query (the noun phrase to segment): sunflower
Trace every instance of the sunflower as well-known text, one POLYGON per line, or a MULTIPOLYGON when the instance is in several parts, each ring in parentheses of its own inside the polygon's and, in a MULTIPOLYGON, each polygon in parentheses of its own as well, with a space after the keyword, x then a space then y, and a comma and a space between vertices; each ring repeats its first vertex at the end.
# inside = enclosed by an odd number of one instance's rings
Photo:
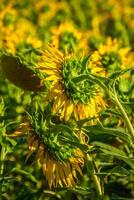
MULTIPOLYGON (((34 68, 34 65, 31 65, 26 59, 26 53, 25 56, 25 60, 21 59, 21 57, 17 56, 10 55, 6 54, 8 55, 3 55, 1 58, 1 68, 3 72, 3 73, 7 79, 17 86, 23 89, 23 90, 34 91, 45 91, 45 86, 43 82, 43 78, 41 74, 37 72, 34 68), (21 73, 21 77, 20 75, 21 73)), ((37 58, 31 56, 30 59, 30 63, 32 60, 33 64, 37 58)), ((32 55, 34 55, 34 52, 32 52, 32 55)), ((27 54, 30 55, 30 53, 27 54)))
POLYGON ((52 35, 52 42, 55 46, 55 47, 64 52, 78 52, 87 53, 89 50, 87 41, 87 37, 85 37, 85 33, 78 30, 77 29, 73 24, 74 23, 68 22, 62 22, 59 27, 54 27, 51 29, 52 35))
POLYGON ((98 114, 101 108, 105 108, 105 103, 103 100, 101 91, 96 84, 89 80, 84 80, 76 83, 74 80, 75 78, 80 76, 83 74, 89 74, 88 65, 87 67, 88 58, 77 58, 73 55, 66 55, 62 53, 51 45, 48 49, 42 51, 42 55, 40 60, 38 64, 39 70, 47 75, 46 81, 47 80, 51 81, 51 85, 49 90, 48 99, 50 100, 54 100, 52 111, 55 113, 60 113, 61 118, 64 118, 67 122, 73 113, 76 120, 87 118, 92 117, 90 118, 98 117, 98 114))
MULTIPOLYGON (((5 30, 8 24, 10 23, 14 23, 16 20, 17 14, 18 14, 16 10, 14 9, 13 8, 13 2, 8 3, 5 7, 3 3, 5 2, 2 2, 0 9, 0 48, 3 48, 4 46, 3 44, 5 43, 3 42, 5 39, 5 33, 7 36, 8 32, 10 36, 11 37, 12 37, 8 30, 5 30)), ((13 50, 14 52, 14 48, 13 45, 10 45, 13 50)))
POLYGON ((60 162, 53 157, 52 153, 50 153, 45 144, 41 141, 39 137, 37 137, 35 133, 31 133, 28 138, 29 152, 28 157, 34 152, 36 152, 36 156, 35 160, 40 163, 42 167, 43 173, 47 180, 49 185, 49 188, 54 187, 60 186, 62 187, 64 186, 69 187, 73 187, 71 186, 75 185, 75 181, 77 177, 77 172, 78 172, 82 175, 81 167, 83 166, 84 162, 84 157, 80 149, 76 149, 74 154, 73 156, 69 158, 68 162, 60 162))
POLYGON ((44 29, 46 25, 47 27, 48 28, 52 21, 52 24, 56 22, 56 19, 59 13, 59 16, 61 12, 65 11, 64 14, 65 14, 68 9, 68 4, 64 1, 65 2, 60 1, 60 2, 56 0, 51 0, 51 5, 49 0, 40 0, 39 2, 35 1, 34 6, 34 10, 38 16, 37 21, 37 22, 40 27, 44 27, 44 29), (48 23, 49 21, 49 25, 48 23))
POLYGON ((48 183, 50 189, 53 187, 59 187, 57 186, 63 187, 63 186, 67 187, 71 187, 75 185, 75 181, 77 180, 77 172, 82 175, 82 171, 81 169, 84 164, 84 153, 77 147, 66 141, 67 140, 73 142, 81 140, 82 143, 85 143, 85 135, 82 133, 78 133, 78 137, 72 130, 72 136, 70 131, 65 124, 61 124, 60 120, 58 121, 56 116, 51 116, 36 110, 36 111, 31 114, 28 120, 22 123, 12 135, 15 136, 20 136, 24 134, 27 135, 28 147, 29 149, 26 160, 32 155, 35 155, 35 160, 41 167, 48 183))
POLYGON ((17 22, 18 23, 11 24, 7 26, 3 26, 2 33, 2 47, 7 50, 6 51, 15 55, 18 50, 21 50, 19 49, 23 47, 22 51, 25 47, 25 49, 29 46, 31 46, 31 48, 38 48, 42 46, 42 42, 41 41, 37 36, 35 29, 35 28, 32 24, 32 23, 27 20, 19 18, 17 22), (19 28, 21 25, 21 29, 19 28))
POLYGON ((92 54, 90 58, 89 67, 92 73, 93 73, 96 75, 100 75, 104 77, 106 76, 106 77, 110 75, 112 73, 119 70, 124 69, 125 69, 132 66, 133 64, 132 54, 130 52, 130 48, 126 47, 121 47, 120 43, 116 40, 118 39, 113 39, 109 37, 106 41, 106 44, 103 44, 99 45, 98 49, 92 54))
POLYGON ((3 8, 0 14, 0 38, 0 48, 2 48, 8 52, 9 53, 11 53, 15 55, 18 50, 19 50, 18 47, 22 46, 26 49, 28 45, 32 47, 30 48, 38 48, 42 46, 42 43, 40 39, 38 38, 36 29, 32 22, 25 18, 21 17, 18 11, 15 7, 15 2, 10 3, 5 6, 4 5, 2 6, 3 8), (20 28, 21 26, 21 30, 20 28))

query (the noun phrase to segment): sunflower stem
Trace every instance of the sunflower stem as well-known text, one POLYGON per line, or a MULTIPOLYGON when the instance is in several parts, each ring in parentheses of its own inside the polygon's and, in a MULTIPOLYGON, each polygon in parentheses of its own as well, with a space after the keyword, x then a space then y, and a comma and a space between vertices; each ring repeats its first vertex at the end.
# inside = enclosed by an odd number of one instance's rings
POLYGON ((126 123, 126 125, 128 129, 128 130, 133 137, 134 135, 134 130, 132 125, 126 112, 125 111, 125 110, 117 97, 118 96, 115 96, 114 101, 118 107, 126 123))
POLYGON ((102 200, 103 198, 103 192, 101 191, 103 191, 101 186, 100 179, 96 174, 96 172, 93 162, 92 156, 88 154, 87 153, 86 159, 87 157, 87 169, 89 173, 89 175, 90 173, 95 187, 98 198, 98 200, 102 200))
POLYGON ((5 152, 5 147, 3 147, 1 146, 0 160, 0 199, 2 199, 2 180, 4 168, 4 164, 5 152))
POLYGON ((99 79, 97 80, 94 76, 90 75, 82 75, 82 77, 78 77, 76 78, 76 82, 81 80, 78 79, 83 78, 83 80, 88 79, 93 81, 94 82, 95 82, 103 88, 104 90, 112 100, 115 105, 118 106, 119 109, 126 124, 128 130, 130 134, 134 137, 134 129, 125 110, 121 103, 120 102, 116 93, 115 86, 115 84, 116 80, 114 80, 113 88, 113 92, 110 91, 112 90, 109 90, 107 86, 100 81, 99 79))
POLYGON ((115 104, 116 105, 117 105, 119 109, 121 114, 122 114, 122 118, 123 117, 126 124, 126 126, 128 130, 128 131, 132 136, 133 138, 134 136, 134 129, 132 125, 126 112, 124 108, 120 102, 120 101, 117 95, 115 87, 115 83, 114 81, 113 87, 113 91, 112 94, 110 90, 109 93, 109 97, 111 97, 111 98, 115 104))

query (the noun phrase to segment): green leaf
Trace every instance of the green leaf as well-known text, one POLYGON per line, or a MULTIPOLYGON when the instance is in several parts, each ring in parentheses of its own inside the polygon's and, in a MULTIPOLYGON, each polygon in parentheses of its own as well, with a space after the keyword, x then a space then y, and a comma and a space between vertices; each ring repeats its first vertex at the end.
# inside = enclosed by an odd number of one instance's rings
POLYGON ((130 91, 131 87, 131 82, 127 79, 126 79, 123 77, 122 77, 119 82, 119 90, 122 92, 126 93, 130 91))
POLYGON ((100 142, 92 142, 92 144, 99 147, 103 150, 103 149, 109 151, 114 154, 120 155, 121 156, 126 157, 126 153, 125 155, 124 151, 121 150, 108 144, 107 144, 100 142))
POLYGON ((2 97, 0 97, 0 116, 4 115, 5 108, 4 101, 2 97))
POLYGON ((112 73, 112 75, 107 78, 111 79, 115 79, 119 77, 120 76, 121 76, 126 73, 134 69, 133 68, 132 66, 131 68, 123 70, 115 71, 117 72, 112 73))
POLYGON ((87 66, 88 63, 90 58, 90 55, 89 55, 83 59, 82 64, 84 67, 87 66))
POLYGON ((122 115, 114 110, 115 109, 109 108, 107 109, 100 114, 104 115, 108 115, 111 114, 116 116, 121 117, 122 115))
POLYGON ((69 139, 64 138, 62 141, 62 142, 67 143, 79 148, 84 151, 86 152, 90 149, 89 148, 87 145, 76 142, 68 140, 69 139))
POLYGON ((68 126, 64 124, 58 124, 53 126, 52 124, 52 128, 53 132, 55 129, 56 133, 58 129, 59 132, 63 131, 66 135, 66 136, 72 140, 73 141, 74 141, 78 142, 79 140, 77 136, 74 132, 75 131, 71 130, 72 129, 68 126))
POLYGON ((107 144, 105 144, 101 142, 93 142, 91 143, 95 146, 98 146, 101 151, 107 155, 115 156, 116 157, 120 160, 122 160, 128 164, 133 170, 134 168, 134 160, 131 158, 126 156, 126 154, 124 153, 125 152, 117 148, 107 144))
POLYGON ((17 142, 13 139, 8 137, 6 137, 6 141, 7 139, 8 143, 9 141, 12 146, 16 146, 17 142))
MULTIPOLYGON (((65 191, 66 193, 67 190, 70 191, 77 193, 77 194, 86 195, 90 194, 92 191, 88 188, 90 187, 86 187, 82 186, 84 187, 80 186, 76 186, 74 187, 68 188, 64 187, 66 188, 62 187, 64 188, 60 188, 60 191, 65 191)), ((58 190, 58 189, 57 188, 57 190, 58 190)))
POLYGON ((27 172, 24 170, 18 168, 14 168, 10 171, 13 172, 18 173, 23 175, 27 178, 33 182, 37 183, 38 181, 33 175, 28 172, 27 172))
POLYGON ((82 130, 90 137, 91 135, 91 138, 93 134, 93 136, 96 135, 110 135, 121 138, 122 140, 127 142, 127 143, 131 145, 133 140, 131 136, 129 135, 124 131, 119 129, 111 128, 106 128, 100 125, 95 125, 93 126, 83 126, 82 130))
POLYGON ((12 119, 16 117, 17 115, 16 116, 14 115, 12 116, 1 116, 0 119, 0 123, 6 120, 12 119))
POLYGON ((91 190, 87 187, 83 187, 77 186, 74 188, 68 190, 70 190, 78 194, 83 195, 87 195, 91 193, 91 190))
POLYGON ((115 175, 118 176, 127 176, 129 173, 129 171, 123 167, 121 166, 118 166, 114 167, 111 171, 110 169, 110 173, 115 175))
POLYGON ((120 197, 117 195, 113 193, 112 192, 111 200, 134 200, 134 198, 130 198, 120 197))
POLYGON ((54 128, 58 129, 60 132, 61 130, 66 132, 70 134, 74 133, 73 132, 70 128, 70 127, 64 124, 56 124, 58 125, 53 125, 52 128, 54 128))
POLYGON ((99 117, 90 117, 92 118, 87 118, 77 121, 77 124, 80 129, 85 123, 90 121, 93 120, 97 119, 99 117))

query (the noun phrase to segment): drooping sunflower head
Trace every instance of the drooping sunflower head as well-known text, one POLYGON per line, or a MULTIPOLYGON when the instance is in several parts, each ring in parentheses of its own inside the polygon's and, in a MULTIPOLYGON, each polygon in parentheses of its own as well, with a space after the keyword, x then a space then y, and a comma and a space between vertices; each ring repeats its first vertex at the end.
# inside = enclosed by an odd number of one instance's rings
POLYGON ((17 86, 23 89, 23 90, 34 91, 34 92, 37 91, 42 92, 46 90, 45 84, 43 80, 44 78, 40 72, 35 67, 36 63, 38 59, 38 55, 39 53, 37 49, 29 49, 31 48, 27 49, 26 48, 25 52, 19 52, 15 55, 13 55, 4 51, 1 51, 0 58, 0 68, 7 79, 17 86))
POLYGON ((53 106, 52 110, 56 113, 60 113, 61 117, 65 119, 65 120, 69 120, 72 114, 73 114, 76 119, 82 119, 90 117, 97 117, 101 107, 105 107, 105 104, 103 100, 101 91, 96 84, 89 79, 82 80, 80 77, 83 75, 89 75, 89 70, 87 65, 88 61, 88 57, 80 58, 73 55, 66 55, 62 53, 56 49, 52 47, 48 47, 48 49, 42 52, 42 57, 39 63, 39 68, 42 72, 46 74, 47 76, 46 80, 48 80, 52 82, 51 86, 49 90, 48 99, 53 101, 53 106), (80 79, 77 82, 76 79, 80 79))
MULTIPOLYGON (((84 155, 82 151, 76 146, 74 146, 73 142, 80 142, 81 137, 71 129, 66 124, 62 124, 58 116, 53 116, 49 114, 49 116, 45 111, 44 113, 40 110, 35 110, 30 113, 28 123, 24 123, 17 129, 16 134, 20 135, 21 132, 28 134, 28 143, 29 151, 27 156, 27 160, 32 154, 35 156, 35 160, 42 168, 45 177, 47 181, 50 188, 60 186, 72 187, 74 185, 77 178, 77 172, 82 173, 81 169, 84 164, 84 155)), ((81 141, 82 143, 85 141, 81 141)))
POLYGON ((54 159, 55 159, 60 162, 68 162, 70 158, 70 157, 74 156, 76 148, 73 145, 69 144, 65 145, 64 139, 67 138, 71 138, 72 142, 74 140, 73 137, 73 135, 71 135, 71 130, 68 129, 66 125, 59 124, 61 123, 57 116, 48 116, 45 111, 44 115, 40 112, 35 111, 35 112, 32 113, 30 120, 32 129, 40 139, 45 145, 47 149, 54 159), (45 117, 43 116, 46 115, 45 117))
POLYGON ((99 45, 98 49, 91 55, 90 59, 91 61, 89 67, 92 73, 94 73, 97 75, 105 76, 109 76, 112 73, 119 70, 129 68, 127 67, 131 67, 133 62, 132 57, 130 53, 130 48, 126 47, 121 47, 121 44, 116 39, 108 38, 107 37, 106 44, 103 44, 99 45))

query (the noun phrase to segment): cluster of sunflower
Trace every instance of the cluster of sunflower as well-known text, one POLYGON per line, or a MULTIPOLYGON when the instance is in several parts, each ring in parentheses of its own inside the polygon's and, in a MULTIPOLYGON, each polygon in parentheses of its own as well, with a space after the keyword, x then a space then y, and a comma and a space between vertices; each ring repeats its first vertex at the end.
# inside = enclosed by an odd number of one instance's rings
MULTIPOLYGON (((32 156, 42 169, 48 183, 49 188, 61 186, 71 187, 74 186, 77 178, 77 172, 82 174, 82 168, 85 164, 86 157, 83 148, 88 152, 92 147, 90 145, 90 140, 79 124, 80 122, 89 126, 94 126, 101 121, 102 113, 110 108, 110 101, 105 93, 103 88, 94 80, 110 80, 119 73, 129 71, 121 76, 118 83, 118 94, 121 99, 130 103, 134 100, 133 73, 132 69, 134 62, 133 42, 134 30, 133 32, 134 20, 133 16, 134 6, 132 0, 127 1, 105 0, 86 1, 79 0, 76 4, 75 0, 70 1, 64 0, 65 1, 52 0, 51 3, 47 0, 42 0, 38 1, 34 0, 27 1, 15 0, 14 1, 8 0, 6 1, 2 0, 0 7, 0 53, 1 71, 9 81, 5 84, 10 90, 11 94, 8 93, 10 101, 16 98, 14 92, 17 89, 12 86, 11 82, 20 88, 18 94, 19 104, 22 105, 18 120, 20 124, 9 136, 14 137, 26 135, 29 149, 27 156, 27 160, 32 156)), ((3 86, 1 90, 5 101, 6 106, 8 106, 7 93, 3 86)), ((118 125, 124 122, 118 118, 118 125)), ((107 119, 101 122, 105 124, 107 119)))

